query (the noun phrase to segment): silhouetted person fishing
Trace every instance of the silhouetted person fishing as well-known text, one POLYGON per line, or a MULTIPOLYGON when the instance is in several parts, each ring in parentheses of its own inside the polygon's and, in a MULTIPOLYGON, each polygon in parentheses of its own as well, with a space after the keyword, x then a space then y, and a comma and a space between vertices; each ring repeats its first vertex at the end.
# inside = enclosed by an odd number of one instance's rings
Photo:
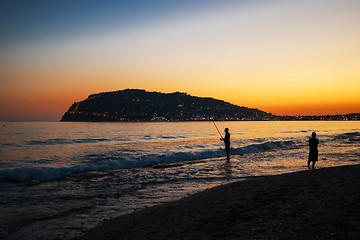
POLYGON ((316 167, 315 166, 317 160, 318 162, 318 147, 319 141, 316 137, 316 133, 314 132, 313 131, 312 136, 309 140, 309 149, 310 147, 309 153, 308 164, 308 168, 310 168, 310 164, 312 161, 312 168, 316 167))
POLYGON ((224 141, 225 145, 226 152, 227 156, 227 160, 231 159, 230 158, 229 150, 230 148, 230 136, 229 129, 227 128, 225 128, 225 138, 223 138, 220 132, 215 123, 214 121, 213 123, 217 130, 221 138, 219 139, 222 141, 224 141))
POLYGON ((231 159, 230 158, 229 152, 230 146, 230 136, 229 129, 227 128, 225 128, 225 138, 221 139, 224 141, 225 145, 226 152, 227 156, 227 160, 231 159))

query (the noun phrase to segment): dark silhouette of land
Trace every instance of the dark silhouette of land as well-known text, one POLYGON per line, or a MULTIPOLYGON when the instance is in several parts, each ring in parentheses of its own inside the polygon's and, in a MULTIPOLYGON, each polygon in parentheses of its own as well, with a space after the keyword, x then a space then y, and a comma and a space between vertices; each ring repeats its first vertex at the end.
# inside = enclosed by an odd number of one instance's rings
POLYGON ((205 98, 197 97, 184 93, 178 92, 166 94, 157 92, 148 92, 144 90, 126 89, 126 90, 93 94, 86 99, 82 101, 74 103, 63 116, 61 121, 156 121, 180 121, 203 120, 262 120, 269 119, 272 115, 260 110, 237 106, 230 103, 212 98, 205 98))
POLYGON ((276 121, 309 120, 360 120, 360 113, 355 113, 344 115, 306 116, 278 116, 256 109, 239 106, 217 99, 192 96, 186 93, 176 92, 167 94, 158 92, 148 92, 144 90, 132 89, 125 89, 125 90, 110 92, 105 92, 91 95, 85 100, 73 103, 69 109, 63 116, 61 121, 83 121, 87 122, 92 121, 96 122, 99 121, 209 121, 213 120, 218 121, 261 121, 272 120, 276 121))

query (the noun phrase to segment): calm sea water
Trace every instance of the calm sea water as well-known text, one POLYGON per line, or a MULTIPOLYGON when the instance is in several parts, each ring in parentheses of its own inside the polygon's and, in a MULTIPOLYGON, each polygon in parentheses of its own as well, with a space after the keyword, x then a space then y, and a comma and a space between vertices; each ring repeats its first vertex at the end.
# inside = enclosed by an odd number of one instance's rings
POLYGON ((226 162, 224 148, 213 122, 140 123, 0 123, 0 213, 0 239, 68 239, 78 235, 104 220, 146 207, 181 198, 189 194, 222 184, 262 175, 271 175, 303 170, 307 169, 308 139, 313 131, 317 132, 320 143, 318 168, 354 164, 360 163, 360 122, 215 122, 221 131, 226 127, 230 128, 231 138, 231 160, 226 162))

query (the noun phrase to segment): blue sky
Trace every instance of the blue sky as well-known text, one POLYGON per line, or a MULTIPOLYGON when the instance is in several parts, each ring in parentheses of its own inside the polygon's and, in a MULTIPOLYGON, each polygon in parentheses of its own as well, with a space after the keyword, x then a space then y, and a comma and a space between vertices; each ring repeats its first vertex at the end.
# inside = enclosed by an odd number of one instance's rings
POLYGON ((1 0, 0 5, 0 121, 13 120, 58 120, 73 102, 81 100, 94 93, 132 88, 144 89, 149 91, 172 92, 179 91, 202 97, 214 97, 242 106, 256 108, 279 115, 329 114, 360 112, 360 98, 358 92, 360 88, 360 0, 226 0, 174 0, 170 1, 150 0, 115 1, 53 0, 1 0))
POLYGON ((236 3, 246 3, 249 1, 233 1, 229 0, 225 1, 205 0, 174 0, 170 1, 160 0, 131 0, 125 1, 73 0, 2 0, 0 4, 0 44, 4 46, 19 43, 24 43, 34 41, 44 41, 59 37, 63 38, 84 34, 91 32, 100 32, 105 29, 118 28, 130 28, 145 25, 187 13, 202 11, 236 3))

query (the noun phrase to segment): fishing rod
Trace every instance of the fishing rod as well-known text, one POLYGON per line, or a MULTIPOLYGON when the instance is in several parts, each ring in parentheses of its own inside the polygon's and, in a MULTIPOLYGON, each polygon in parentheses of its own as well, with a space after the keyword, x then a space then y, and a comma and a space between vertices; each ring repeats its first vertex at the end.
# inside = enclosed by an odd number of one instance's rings
POLYGON ((212 121, 217 130, 220 135, 222 140, 224 140, 224 139, 221 134, 219 130, 214 121, 212 121))

